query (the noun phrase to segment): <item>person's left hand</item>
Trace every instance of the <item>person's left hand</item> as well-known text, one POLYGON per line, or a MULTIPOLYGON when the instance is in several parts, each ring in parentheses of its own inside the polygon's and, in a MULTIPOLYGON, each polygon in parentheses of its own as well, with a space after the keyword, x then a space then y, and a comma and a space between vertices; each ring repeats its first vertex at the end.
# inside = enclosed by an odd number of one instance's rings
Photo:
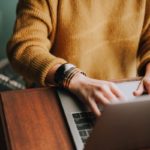
POLYGON ((145 76, 142 78, 140 83, 138 87, 133 93, 134 96, 139 96, 143 94, 144 93, 150 94, 150 64, 149 62, 146 66, 145 76))

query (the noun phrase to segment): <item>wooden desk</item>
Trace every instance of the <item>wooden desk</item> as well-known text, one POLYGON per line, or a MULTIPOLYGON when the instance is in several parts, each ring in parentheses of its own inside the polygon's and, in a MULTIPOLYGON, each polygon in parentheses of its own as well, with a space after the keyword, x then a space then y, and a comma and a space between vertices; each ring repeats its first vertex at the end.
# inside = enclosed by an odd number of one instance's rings
MULTIPOLYGON (((5 133, 7 149, 16 150, 69 150, 74 149, 73 143, 70 137, 69 132, 66 127, 64 120, 63 114, 59 106, 60 105, 54 93, 54 89, 44 88, 34 89, 29 90, 5 92, 1 93, 1 115, 3 124, 3 128, 5 133)), ((6 143, 3 140, 2 143, 6 143)), ((5 146, 3 150, 6 148, 5 146)))

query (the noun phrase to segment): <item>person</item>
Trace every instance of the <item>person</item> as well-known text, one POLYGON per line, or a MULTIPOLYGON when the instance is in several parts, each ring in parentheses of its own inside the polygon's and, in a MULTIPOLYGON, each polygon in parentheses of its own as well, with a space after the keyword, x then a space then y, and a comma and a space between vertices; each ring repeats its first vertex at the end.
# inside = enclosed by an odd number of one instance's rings
POLYGON ((53 1, 49 0, 19 0, 17 11, 17 16, 14 31, 9 41, 7 51, 8 57, 15 70, 25 77, 28 82, 34 82, 44 86, 48 86, 53 85, 62 87, 67 89, 88 105, 97 116, 102 115, 97 106, 98 102, 107 105, 115 101, 119 101, 125 99, 125 95, 117 87, 111 80, 116 79, 129 78, 138 76, 142 76, 142 79, 137 89, 133 94, 137 96, 142 94, 146 90, 150 95, 150 10, 150 0, 128 0, 124 1, 116 0, 111 1, 109 0, 102 1, 98 0, 57 0, 53 1))

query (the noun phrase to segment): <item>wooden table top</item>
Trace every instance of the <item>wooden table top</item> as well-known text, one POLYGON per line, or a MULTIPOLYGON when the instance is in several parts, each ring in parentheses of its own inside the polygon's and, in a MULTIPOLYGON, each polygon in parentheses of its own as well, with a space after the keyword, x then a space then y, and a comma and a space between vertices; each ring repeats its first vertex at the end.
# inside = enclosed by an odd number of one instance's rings
POLYGON ((75 149, 70 135, 65 123, 62 110, 61 111, 60 105, 57 99, 55 94, 54 89, 46 88, 40 88, 38 89, 33 89, 17 91, 5 92, 1 92, 1 113, 3 128, 5 133, 7 149, 16 150, 61 150, 68 150, 75 149))

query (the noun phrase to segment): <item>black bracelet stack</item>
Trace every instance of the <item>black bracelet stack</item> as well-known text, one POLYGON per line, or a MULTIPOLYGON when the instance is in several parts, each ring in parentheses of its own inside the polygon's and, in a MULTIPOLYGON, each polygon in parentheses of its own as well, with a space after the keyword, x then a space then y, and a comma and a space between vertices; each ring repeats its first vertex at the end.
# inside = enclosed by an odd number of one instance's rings
POLYGON ((77 73, 82 73, 80 74, 87 75, 75 66, 71 64, 67 63, 66 64, 62 64, 57 70, 55 74, 55 79, 54 79, 57 86, 61 87, 68 88, 71 80, 77 73))

